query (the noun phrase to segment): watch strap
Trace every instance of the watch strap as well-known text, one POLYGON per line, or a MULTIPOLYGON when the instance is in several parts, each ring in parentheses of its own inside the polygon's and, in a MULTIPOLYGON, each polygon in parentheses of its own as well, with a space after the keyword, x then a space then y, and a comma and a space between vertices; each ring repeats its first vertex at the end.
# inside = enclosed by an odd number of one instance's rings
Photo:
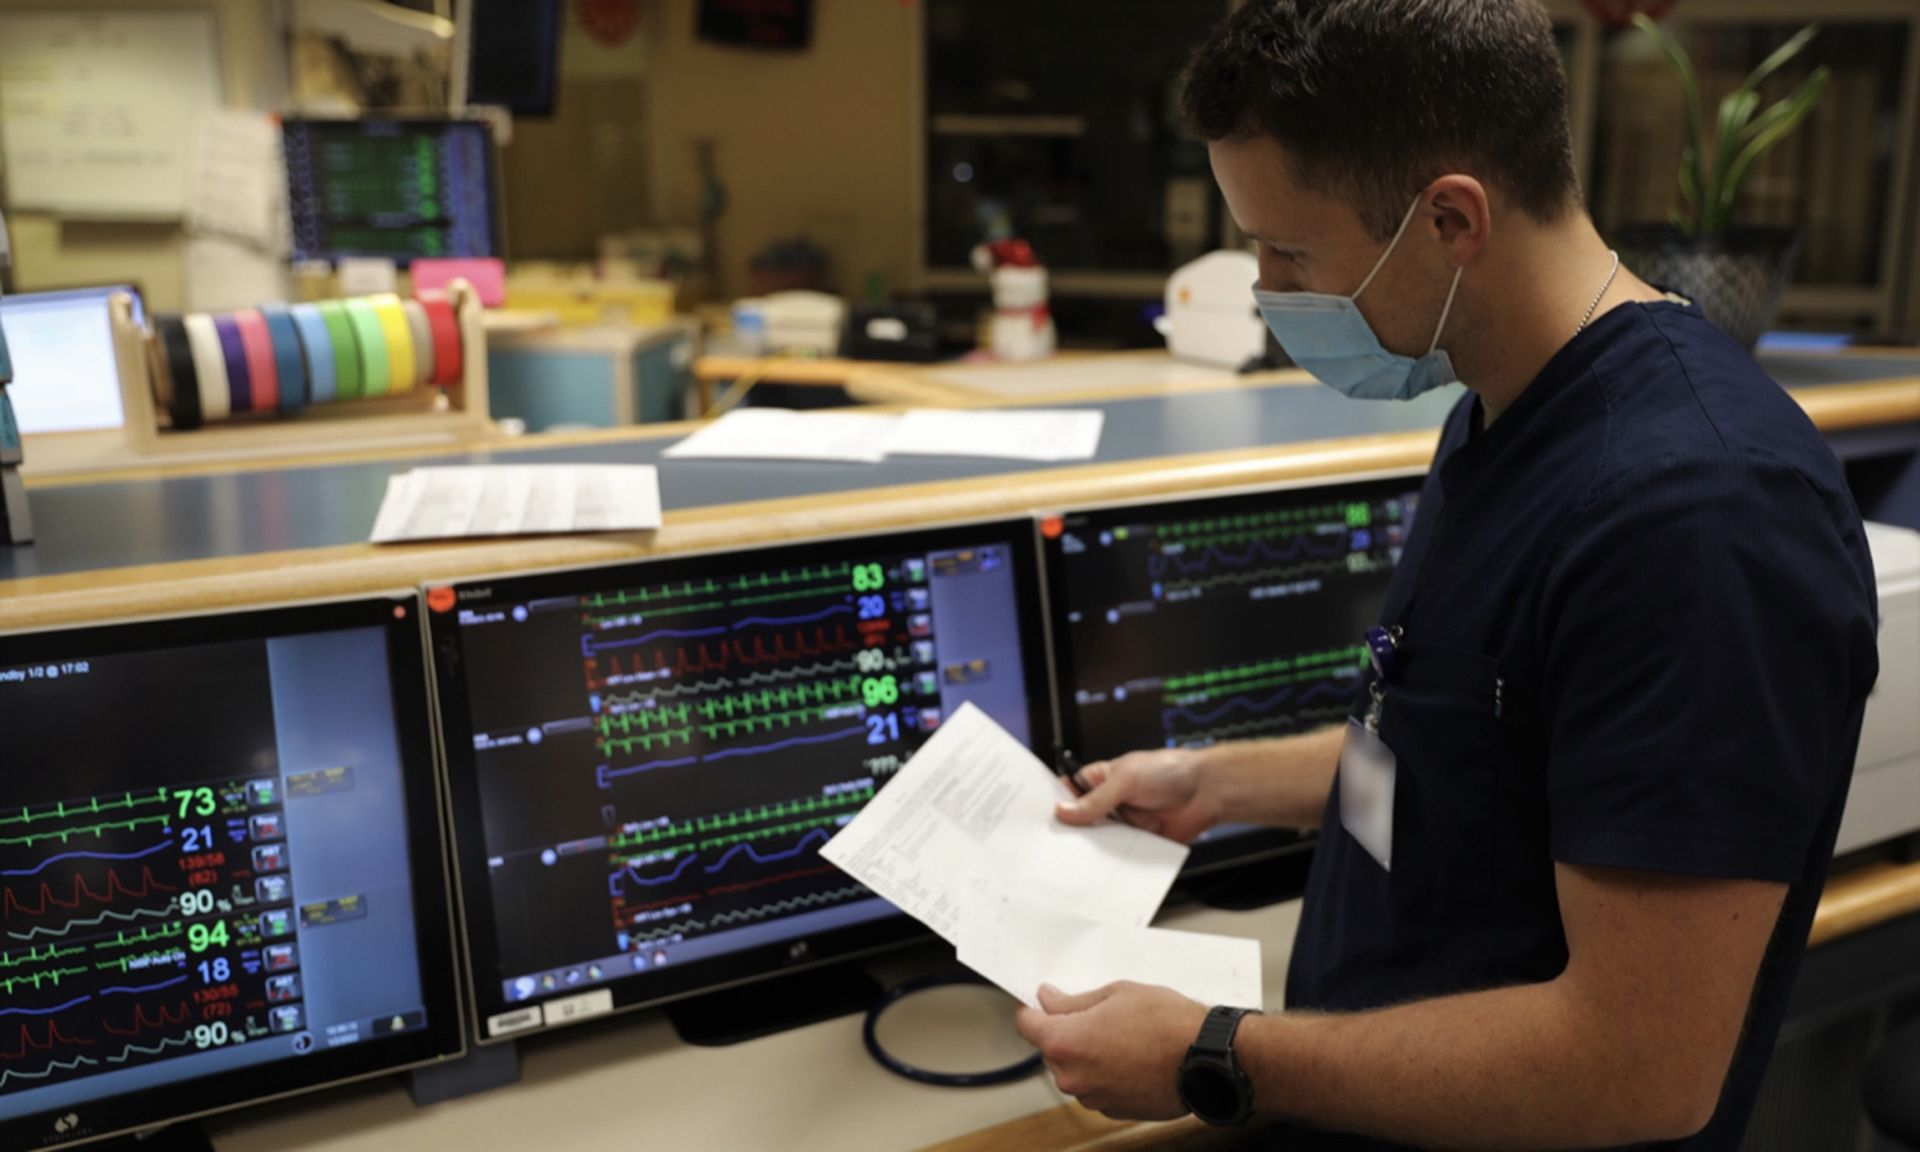
POLYGON ((1243 1019, 1256 1011, 1251 1009, 1221 1006, 1212 1008, 1204 1020, 1193 1048, 1207 1055, 1224 1057, 1231 1053, 1233 1039, 1243 1019))

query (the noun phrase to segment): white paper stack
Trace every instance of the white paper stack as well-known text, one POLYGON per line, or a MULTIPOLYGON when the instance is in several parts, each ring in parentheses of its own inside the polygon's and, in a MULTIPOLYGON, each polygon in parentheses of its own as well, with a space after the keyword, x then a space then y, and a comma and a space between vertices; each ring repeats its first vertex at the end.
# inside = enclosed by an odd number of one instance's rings
POLYGON ((651 466, 559 465, 507 465, 421 468, 391 478, 370 539, 376 543, 429 539, 607 531, 658 530, 662 521, 657 469, 651 466))
POLYGON ((1058 822, 1054 806, 1071 795, 1069 788, 1012 736, 972 705, 962 707, 854 819, 820 850, 822 856, 957 946, 962 961, 1030 1006, 1042 981, 1068 992, 1084 992, 1121 979, 1168 986, 1202 1002, 1260 1008, 1262 1001, 1259 942, 1148 928, 1189 852, 1185 846, 1114 821, 1083 829, 1058 822))
POLYGON ((776 409, 741 409, 729 413, 664 451, 672 459, 800 460, 875 463, 890 456, 979 457, 1057 462, 1092 459, 1097 453, 1105 416, 1097 410, 911 410, 900 416, 841 411, 795 411, 776 409))

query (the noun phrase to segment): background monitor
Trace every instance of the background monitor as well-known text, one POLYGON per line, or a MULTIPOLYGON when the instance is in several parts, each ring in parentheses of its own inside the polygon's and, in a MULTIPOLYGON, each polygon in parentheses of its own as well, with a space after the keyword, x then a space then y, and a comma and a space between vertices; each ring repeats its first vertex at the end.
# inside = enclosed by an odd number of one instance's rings
POLYGON ((133 299, 133 321, 143 323, 139 292, 127 284, 11 295, 0 298, 0 317, 15 376, 8 390, 21 431, 27 434, 116 429, 125 423, 119 375, 109 322, 108 299, 114 291, 127 291, 133 299))
POLYGON ((1051 742, 1038 573, 1030 519, 466 583, 428 592, 462 905, 482 1040, 794 970, 920 936, 919 926, 818 857, 818 848, 871 798, 952 711, 971 701, 1033 747, 1051 742))
MULTIPOLYGON (((504 107, 519 117, 549 117, 554 110, 563 8, 561 0, 465 0, 458 10, 459 36, 464 40, 464 104, 504 107)), ((454 51, 463 51, 458 40, 454 51)))
POLYGON ((424 656, 416 600, 409 596, 0 637, 0 905, 0 1148, 39 1148, 86 1140, 426 1062, 462 1051, 448 889, 433 761, 424 656))
MULTIPOLYGON (((1042 520, 1063 746, 1084 764, 1136 751, 1289 735, 1342 721, 1364 682, 1364 630, 1374 624, 1418 505, 1420 476, 1079 511, 1042 520)), ((1310 836, 1230 825, 1213 831, 1197 844, 1188 871, 1201 872, 1311 844, 1310 836)))
POLYGON ((282 122, 294 260, 336 261, 343 257, 382 257, 406 267, 415 258, 479 258, 500 256, 493 138, 485 122, 464 120, 332 120, 288 118, 282 122))

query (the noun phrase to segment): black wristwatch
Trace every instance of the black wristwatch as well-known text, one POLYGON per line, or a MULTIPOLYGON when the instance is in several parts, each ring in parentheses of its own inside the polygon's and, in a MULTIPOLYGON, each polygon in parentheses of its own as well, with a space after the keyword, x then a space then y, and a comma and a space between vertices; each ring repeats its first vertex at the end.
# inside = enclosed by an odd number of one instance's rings
POLYGON ((1195 1043, 1189 1049, 1178 1073, 1178 1092, 1183 1105, 1203 1122, 1219 1126, 1238 1126, 1246 1123, 1253 1110, 1251 1081, 1233 1056, 1233 1041, 1242 1019, 1256 1011, 1242 1008, 1214 1007, 1207 1015, 1195 1043))

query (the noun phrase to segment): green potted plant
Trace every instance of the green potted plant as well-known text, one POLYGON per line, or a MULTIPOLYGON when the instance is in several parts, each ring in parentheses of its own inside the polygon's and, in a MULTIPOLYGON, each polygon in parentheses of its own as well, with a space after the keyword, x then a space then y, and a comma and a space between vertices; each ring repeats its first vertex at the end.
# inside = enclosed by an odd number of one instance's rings
POLYGON ((1818 32, 1818 25, 1807 25, 1769 56, 1720 104, 1713 124, 1708 124, 1696 71, 1686 49, 1648 16, 1636 13, 1632 23, 1655 42, 1677 75, 1683 90, 1689 142, 1679 160, 1680 205, 1666 225, 1635 225, 1617 230, 1614 240, 1624 259, 1642 278, 1691 298, 1734 339, 1750 350, 1774 320, 1803 237, 1794 229, 1738 227, 1733 222, 1741 194, 1757 160, 1797 128, 1820 100, 1830 75, 1826 66, 1816 68, 1788 95, 1762 108, 1761 84, 1800 55, 1818 32))

